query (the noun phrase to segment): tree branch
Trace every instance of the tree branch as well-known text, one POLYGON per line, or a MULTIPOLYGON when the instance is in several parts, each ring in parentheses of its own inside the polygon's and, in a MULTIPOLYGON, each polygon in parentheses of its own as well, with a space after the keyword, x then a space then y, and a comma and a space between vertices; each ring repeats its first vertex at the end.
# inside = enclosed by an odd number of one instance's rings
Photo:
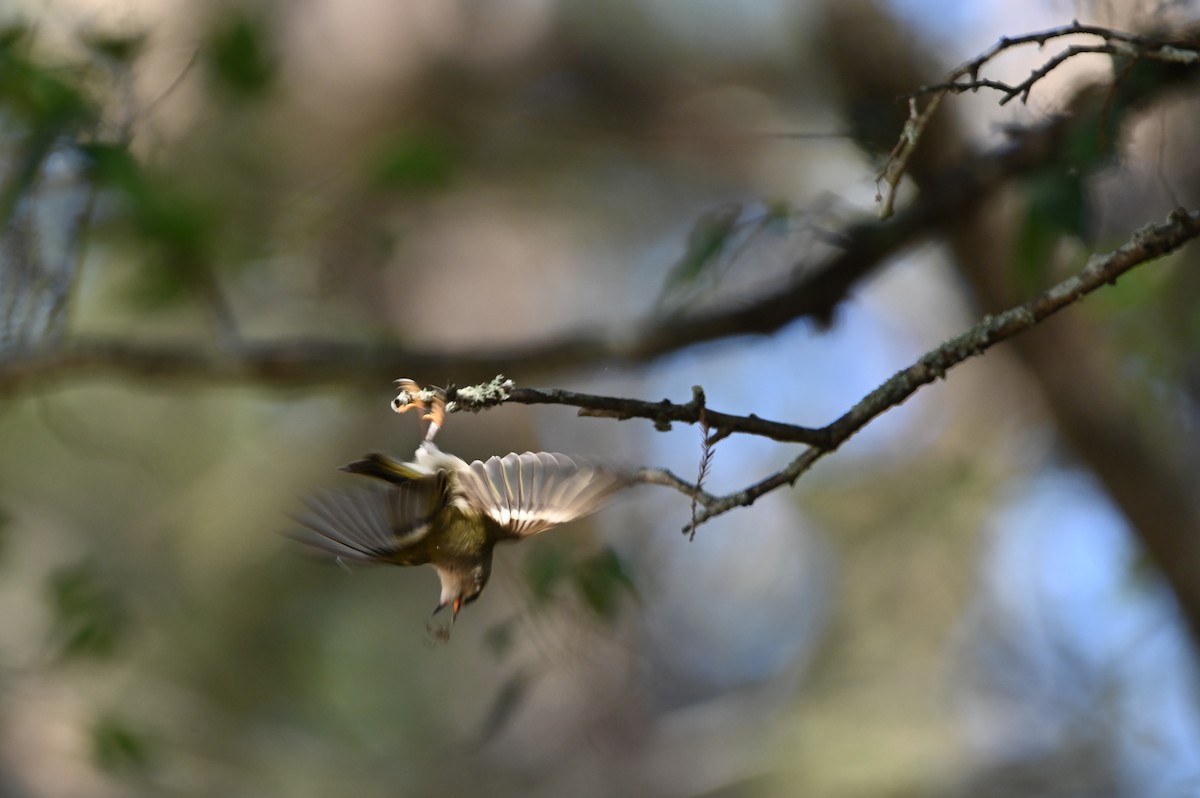
POLYGON ((1022 304, 997 315, 988 316, 969 329, 920 357, 914 364, 898 372, 828 426, 815 429, 707 410, 701 390, 695 387, 693 401, 683 405, 665 401, 657 403, 555 390, 518 388, 501 375, 487 384, 446 390, 447 409, 477 411, 507 403, 568 405, 580 408, 582 415, 598 415, 618 419, 643 418, 653 420, 658 429, 669 428, 671 422, 704 423, 716 430, 713 439, 734 433, 758 435, 776 440, 806 443, 809 447, 783 469, 739 491, 717 498, 671 473, 653 468, 639 473, 638 481, 669 486, 693 498, 704 508, 683 531, 690 532, 698 524, 736 508, 750 505, 763 495, 786 485, 791 485, 825 455, 833 451, 883 413, 907 400, 920 388, 945 376, 949 369, 1030 328, 1139 265, 1164 256, 1200 236, 1200 211, 1177 210, 1163 223, 1147 225, 1135 233, 1127 243, 1112 252, 1093 256, 1081 271, 1022 304))
POLYGON ((822 430, 763 419, 753 414, 740 416, 707 409, 699 386, 693 388, 693 400, 682 405, 665 400, 655 402, 582 393, 557 389, 519 388, 501 376, 489 383, 468 388, 449 387, 445 392, 448 412, 467 411, 476 412, 505 403, 532 405, 552 404, 578 407, 580 416, 602 417, 624 420, 639 418, 651 420, 659 431, 669 430, 673 422, 706 424, 718 439, 736 433, 749 434, 784 442, 826 446, 829 434, 822 430))
POLYGON ((1082 25, 1076 21, 1069 25, 1017 37, 1005 37, 984 53, 952 70, 943 82, 922 87, 909 98, 909 114, 900 137, 877 179, 888 186, 887 194, 881 197, 880 218, 888 218, 892 213, 899 185, 924 130, 947 94, 958 94, 986 89, 997 90, 1003 95, 999 104, 1004 105, 1015 99, 1027 102, 1033 87, 1068 60, 1082 54, 1102 54, 1188 66, 1200 65, 1200 50, 1171 41, 1146 37, 1091 25, 1082 25), (1005 50, 1030 44, 1042 47, 1050 40, 1077 35, 1097 37, 1103 41, 1098 44, 1072 45, 1051 57, 1019 83, 1011 84, 998 80, 979 77, 980 70, 1005 50), (922 105, 918 100, 924 97, 929 99, 922 105))
POLYGON ((830 435, 830 444, 825 448, 810 447, 780 471, 740 491, 709 501, 698 499, 706 508, 694 522, 701 523, 737 507, 748 506, 763 495, 784 485, 791 485, 819 459, 834 450, 885 411, 900 404, 923 386, 943 377, 950 368, 1031 327, 1104 285, 1114 283, 1119 277, 1138 265, 1160 258, 1200 235, 1200 212, 1178 209, 1165 222, 1142 227, 1126 244, 1110 253, 1093 256, 1080 273, 1050 288, 1031 300, 996 316, 989 316, 968 330, 924 355, 914 364, 899 372, 861 400, 856 406, 822 430, 830 435))

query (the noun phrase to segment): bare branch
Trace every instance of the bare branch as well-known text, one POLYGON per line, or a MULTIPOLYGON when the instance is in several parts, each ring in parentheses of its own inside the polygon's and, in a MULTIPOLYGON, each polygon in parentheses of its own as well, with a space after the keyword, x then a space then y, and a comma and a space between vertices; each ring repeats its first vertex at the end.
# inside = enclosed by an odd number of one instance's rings
POLYGON ((1099 26, 1076 23, 1016 37, 1005 37, 982 54, 951 71, 946 83, 921 88, 916 95, 936 93, 948 90, 956 92, 971 91, 981 88, 998 88, 1006 94, 1003 104, 1018 96, 1027 99, 1030 87, 1074 55, 1089 53, 1104 53, 1186 65, 1200 64, 1200 52, 1165 40, 1133 34, 1099 26), (1006 50, 1030 44, 1042 47, 1051 40, 1078 35, 1099 37, 1105 44, 1070 46, 1047 61, 1020 84, 1013 86, 992 81, 981 81, 978 76, 984 66, 1006 50))
POLYGON ((951 71, 944 82, 922 87, 909 98, 909 114, 900 137, 877 180, 888 185, 888 192, 880 198, 880 217, 887 218, 892 214, 899 185, 922 134, 946 95, 989 89, 999 91, 1003 96, 999 104, 1004 105, 1017 98, 1026 103, 1033 87, 1065 62, 1081 54, 1105 54, 1191 66, 1200 63, 1200 50, 1171 42, 1075 22, 1070 25, 1017 37, 1005 37, 984 53, 951 71), (1028 44, 1043 46, 1051 40, 1076 35, 1099 37, 1103 43, 1071 45, 1050 58, 1020 83, 1012 84, 978 76, 983 67, 1004 51, 1028 44), (923 97, 929 98, 923 105, 918 101, 923 97))
POLYGON ((706 507, 716 502, 718 498, 713 495, 677 476, 668 470, 655 468, 643 468, 634 475, 634 481, 646 484, 660 485, 672 488, 694 499, 706 507))
POLYGON ((819 459, 834 450, 885 411, 902 403, 923 386, 943 377, 950 368, 1033 326, 1105 284, 1111 284, 1132 268, 1161 257, 1200 235, 1200 212, 1178 209, 1163 223, 1149 225, 1137 231, 1127 243, 1110 253, 1093 256, 1082 271, 1045 291, 1030 301, 995 316, 989 316, 968 330, 924 355, 914 364, 897 373, 841 417, 823 429, 829 433, 830 441, 826 448, 810 447, 780 471, 742 490, 709 502, 699 499, 706 509, 696 520, 700 523, 737 507, 748 506, 765 494, 785 485, 791 485, 819 459))
POLYGON ((450 388, 446 392, 450 412, 464 410, 475 412, 507 402, 530 405, 553 404, 577 407, 581 416, 602 417, 624 420, 639 418, 651 420, 660 431, 669 430, 674 421, 689 424, 704 423, 722 437, 735 433, 750 434, 778 441, 823 446, 828 443, 828 435, 822 430, 763 419, 754 414, 739 416, 707 409, 702 398, 703 394, 698 387, 693 389, 693 400, 682 405, 665 400, 658 402, 581 393, 559 389, 518 388, 512 385, 503 396, 484 390, 495 382, 467 388, 450 388))
POLYGON ((1175 210, 1163 223, 1147 225, 1135 233, 1127 243, 1112 252, 1093 256, 1079 273, 1055 285, 1025 303, 994 316, 988 316, 969 329, 927 353, 910 366, 898 372, 829 425, 816 429, 763 420, 755 416, 736 416, 707 410, 702 389, 696 386, 693 401, 683 405, 664 401, 657 403, 549 389, 518 388, 502 375, 482 385, 446 389, 447 409, 477 411, 507 403, 530 404, 561 404, 580 408, 580 414, 621 419, 646 418, 654 421, 657 429, 667 430, 672 422, 699 423, 706 432, 704 458, 696 485, 661 470, 641 471, 639 481, 669 486, 693 498, 693 518, 683 532, 693 534, 697 525, 735 508, 752 505, 759 497, 786 485, 791 485, 825 455, 833 451, 877 417, 907 400, 920 388, 943 377, 949 369, 1030 328, 1105 284, 1112 284, 1128 270, 1167 254, 1200 236, 1200 211, 1175 210), (783 469, 739 491, 716 498, 701 489, 713 443, 732 433, 752 434, 780 441, 806 443, 809 447, 783 469), (705 508, 697 513, 697 503, 705 508))

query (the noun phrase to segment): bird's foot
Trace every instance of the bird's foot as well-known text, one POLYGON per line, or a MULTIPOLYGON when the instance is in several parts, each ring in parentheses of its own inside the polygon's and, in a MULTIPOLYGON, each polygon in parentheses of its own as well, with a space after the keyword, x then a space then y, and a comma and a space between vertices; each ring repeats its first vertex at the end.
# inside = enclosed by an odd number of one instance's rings
POLYGON ((445 394, 439 389, 423 389, 411 379, 403 378, 396 381, 401 390, 390 404, 396 413, 403 413, 415 408, 422 411, 421 420, 428 423, 425 440, 431 442, 444 423, 445 415, 445 394))

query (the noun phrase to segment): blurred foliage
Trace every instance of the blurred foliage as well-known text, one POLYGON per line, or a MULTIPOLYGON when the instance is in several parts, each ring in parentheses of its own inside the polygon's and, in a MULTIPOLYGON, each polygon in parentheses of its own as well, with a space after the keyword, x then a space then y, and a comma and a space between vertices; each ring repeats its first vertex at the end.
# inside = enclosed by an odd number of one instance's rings
MULTIPOLYGON (((216 217, 196 193, 170 174, 156 172, 131 152, 129 141, 101 137, 103 103, 119 89, 117 78, 92 64, 77 67, 34 55, 32 31, 12 27, 0 39, 0 115, 9 138, 7 156, 10 165, 0 192, 0 224, 11 215, 16 202, 30 191, 54 148, 76 148, 87 160, 91 181, 119 201, 128 223, 131 242, 150 254, 132 292, 140 307, 158 307, 178 303, 196 291, 197 275, 210 263, 216 217)), ((127 68, 145 46, 145 35, 84 35, 80 39, 98 59, 127 68)), ((109 217, 108 228, 120 228, 120 218, 109 217)))
POLYGON ((1111 102, 1109 97, 1098 88, 1093 87, 1077 96, 1069 113, 1076 116, 1059 145, 1059 156, 1054 163, 1026 179, 1023 186, 1025 202, 1024 219, 1017 233, 1015 278, 1025 295, 1043 289, 1051 278, 1050 271, 1060 244, 1065 241, 1083 242, 1088 239, 1094 221, 1088 197, 1089 180, 1115 158, 1122 130, 1128 120, 1129 109, 1111 102))
POLYGON ((121 201, 132 226, 132 233, 137 244, 149 253, 134 289, 134 297, 142 308, 158 308, 179 303, 195 295, 198 281, 211 265, 211 251, 215 230, 215 217, 206 203, 171 179, 148 172, 124 144, 113 143, 93 143, 82 146, 97 184, 112 191, 121 201))
POLYGON ((264 19, 240 10, 228 14, 216 24, 209 40, 206 53, 211 73, 216 83, 239 100, 254 100, 260 98, 270 90, 278 72, 268 28, 264 19))
POLYGON ((665 290, 669 292, 693 284, 703 275, 714 269, 729 247, 730 241, 738 230, 743 208, 742 203, 731 203, 703 214, 698 218, 688 236, 684 254, 671 270, 665 284, 665 290))
POLYGON ((1087 241, 1093 219, 1088 200, 1089 180, 1101 169, 1117 159, 1122 138, 1134 114, 1145 102, 1147 97, 1160 97, 1162 85, 1179 85, 1196 80, 1197 67, 1134 59, 1119 55, 1112 58, 1112 66, 1115 82, 1110 86, 1099 84, 1086 87, 1075 95, 1065 113, 1074 118, 1063 141, 1059 143, 1059 154, 1054 164, 1028 178, 1024 187, 1026 202, 1025 217, 1018 234, 1016 276, 1020 286, 1026 293, 1045 287, 1048 270, 1058 245, 1062 240, 1087 241))
POLYGON ((1016 244, 1017 263, 1015 273, 1018 285, 1025 296, 1044 289, 1050 278, 1050 269, 1064 239, 1079 241, 1083 239, 1090 219, 1086 196, 1084 175, 1076 169, 1069 169, 1043 172, 1030 178, 1023 189, 1026 202, 1024 222, 1020 228, 1016 244))
POLYGON ((90 559, 60 568, 52 573, 47 583, 47 597, 53 617, 52 635, 60 656, 66 659, 79 657, 105 659, 116 653, 129 632, 130 620, 125 601, 119 591, 90 559))
POLYGON ((621 607, 620 601, 623 596, 637 597, 636 586, 630 572, 628 563, 612 548, 606 546, 594 554, 584 559, 574 567, 574 586, 585 606, 599 619, 610 624, 616 621, 621 607))
POLYGON ((535 678, 523 669, 519 669, 504 679, 489 706, 480 728, 478 742, 483 745, 496 738, 508 725, 516 713, 527 699, 530 692, 535 687, 535 678))
POLYGON ((587 556, 581 557, 569 550, 553 546, 543 546, 537 548, 526 560, 525 580, 535 606, 552 604, 562 598, 561 589, 564 585, 579 598, 584 608, 598 620, 610 624, 618 619, 622 597, 637 598, 637 589, 628 564, 613 548, 606 546, 587 556))
POLYGON ((94 108, 81 92, 76 79, 80 76, 58 69, 52 69, 38 64, 29 54, 32 34, 26 28, 14 27, 0 32, 0 99, 7 113, 13 114, 27 127, 27 132, 39 138, 52 138, 70 130, 73 125, 93 117, 94 108))
POLYGON ((795 213, 787 201, 775 201, 758 208, 749 208, 741 202, 728 203, 699 214, 688 235, 683 255, 673 264, 664 281, 658 304, 673 303, 686 305, 704 292, 712 293, 717 289, 725 272, 738 266, 737 260, 755 244, 759 236, 772 234, 782 239, 790 233, 789 224, 795 213))
POLYGON ((379 146, 368 167, 368 181, 379 188, 392 190, 437 189, 445 188, 457 170, 458 160, 444 137, 422 132, 396 133, 379 146))
POLYGON ((141 33, 134 33, 114 34, 103 32, 84 31, 81 35, 82 42, 101 59, 107 59, 122 65, 131 65, 144 51, 148 43, 148 37, 141 33))
POLYGON ((93 724, 90 733, 93 760, 100 769, 111 774, 125 776, 135 775, 144 771, 151 762, 151 746, 147 735, 116 715, 109 714, 101 717, 93 724))
POLYGON ((555 597, 558 585, 566 578, 572 567, 571 553, 555 546, 544 546, 536 549, 526 560, 525 581, 535 604, 546 604, 555 597))
POLYGON ((96 121, 98 110, 82 89, 81 74, 41 65, 30 54, 33 33, 20 26, 0 31, 0 118, 5 125, 4 149, 0 149, 0 156, 9 160, 0 189, 0 229, 6 224, 19 200, 34 182, 47 156, 61 138, 73 136, 96 121))

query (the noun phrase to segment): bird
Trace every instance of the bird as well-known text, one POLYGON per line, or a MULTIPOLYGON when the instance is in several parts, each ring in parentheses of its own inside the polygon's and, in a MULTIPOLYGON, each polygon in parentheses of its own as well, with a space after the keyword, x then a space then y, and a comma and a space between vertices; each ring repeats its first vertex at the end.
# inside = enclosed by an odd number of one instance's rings
MULTIPOLYGON (((444 400, 437 397, 431 402, 393 400, 392 406, 398 413, 416 407, 423 409, 430 428, 409 463, 375 451, 339 468, 372 481, 313 494, 306 502, 307 511, 293 517, 301 527, 290 534, 295 540, 343 560, 410 566, 431 564, 439 578, 441 593, 433 614, 449 609, 452 624, 463 607, 479 598, 490 578, 494 546, 500 543, 520 541, 593 512, 632 480, 626 472, 587 459, 548 452, 512 453, 469 462, 441 450, 432 439, 444 421, 444 400)), ((400 396, 413 397, 418 389, 410 380, 402 380, 406 390, 400 396)))

